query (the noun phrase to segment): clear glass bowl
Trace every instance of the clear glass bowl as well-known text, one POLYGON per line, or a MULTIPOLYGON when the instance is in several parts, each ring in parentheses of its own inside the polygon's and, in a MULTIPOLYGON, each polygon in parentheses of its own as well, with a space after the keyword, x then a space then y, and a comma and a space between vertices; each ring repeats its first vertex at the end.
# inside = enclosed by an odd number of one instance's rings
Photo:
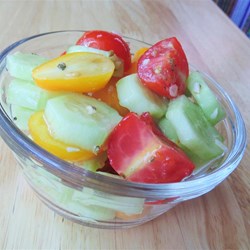
MULTIPOLYGON (((233 101, 217 82, 205 74, 203 75, 207 83, 217 96, 227 112, 227 118, 218 124, 218 129, 224 136, 228 150, 223 157, 210 163, 184 181, 178 183, 164 184, 146 184, 134 183, 104 175, 91 172, 64 161, 50 154, 38 146, 14 124, 10 108, 6 103, 5 90, 11 80, 6 69, 6 56, 17 51, 33 53, 48 57, 56 57, 76 41, 82 35, 83 31, 62 31, 45 33, 26 38, 11 45, 0 53, 0 81, 1 87, 0 110, 0 133, 5 142, 10 147, 21 166, 28 182, 42 201, 59 214, 75 222, 88 226, 100 228, 127 228, 139 225, 149 221, 164 213, 179 203, 202 195, 210 191, 220 183, 237 167, 243 156, 246 145, 246 130, 241 114, 233 101)), ((132 54, 138 49, 150 45, 131 38, 123 37, 130 44, 132 54)))

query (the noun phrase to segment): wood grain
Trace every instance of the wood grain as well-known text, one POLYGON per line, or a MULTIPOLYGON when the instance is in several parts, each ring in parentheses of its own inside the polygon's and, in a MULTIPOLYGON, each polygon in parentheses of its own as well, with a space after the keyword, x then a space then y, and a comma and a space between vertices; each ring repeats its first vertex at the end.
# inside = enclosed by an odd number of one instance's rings
MULTIPOLYGON (((250 157, 249 146, 241 163, 229 178, 211 192, 199 198, 182 203, 157 219, 139 227, 127 230, 102 230, 84 227, 73 223, 62 218, 43 205, 26 183, 9 149, 1 140, 0 145, 0 193, 1 201, 0 224, 0 249, 155 249, 250 249, 250 172, 249 167, 250 157)), ((70 29, 101 29, 119 32, 121 34, 153 43, 166 37, 175 36, 180 40, 186 52, 189 62, 210 74, 219 82, 232 97, 239 107, 245 120, 248 133, 250 135, 250 118, 249 114, 250 98, 250 42, 244 34, 209 0, 185 0, 181 1, 169 0, 162 1, 154 0, 135 1, 129 0, 111 1, 107 0, 89 1, 64 0, 58 1, 44 1, 40 0, 26 1, 0 0, 0 27, 1 33, 0 50, 19 39, 38 33, 57 30, 70 29)))

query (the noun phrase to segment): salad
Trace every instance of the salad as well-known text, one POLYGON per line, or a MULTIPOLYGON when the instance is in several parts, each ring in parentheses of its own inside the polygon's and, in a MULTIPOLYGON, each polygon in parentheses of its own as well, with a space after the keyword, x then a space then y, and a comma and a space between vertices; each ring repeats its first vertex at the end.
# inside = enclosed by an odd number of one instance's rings
POLYGON ((207 85, 199 72, 190 72, 186 56, 180 43, 175 37, 165 39, 147 48, 142 48, 131 56, 129 45, 121 36, 107 31, 94 30, 86 32, 76 41, 72 41, 72 45, 55 58, 44 58, 39 55, 29 53, 17 52, 7 57, 7 68, 12 79, 6 91, 7 102, 11 107, 11 115, 17 126, 28 134, 34 142, 52 154, 60 158, 92 171, 102 174, 107 174, 133 182, 150 183, 165 183, 180 182, 209 162, 222 157, 227 149, 223 142, 223 137, 215 127, 226 116, 226 112, 212 91, 207 85))

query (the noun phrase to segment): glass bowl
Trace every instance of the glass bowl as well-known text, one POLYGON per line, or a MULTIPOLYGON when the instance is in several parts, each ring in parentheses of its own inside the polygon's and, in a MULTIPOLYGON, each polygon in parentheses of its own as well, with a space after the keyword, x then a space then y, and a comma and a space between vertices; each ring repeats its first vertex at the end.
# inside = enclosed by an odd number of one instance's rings
MULTIPOLYGON (((222 158, 213 161, 194 173, 184 181, 178 183, 164 184, 148 184, 134 183, 89 171, 55 157, 38 146, 23 132, 13 122, 10 106, 6 104, 5 90, 10 82, 10 78, 6 69, 6 56, 17 51, 34 53, 51 58, 59 55, 78 40, 84 31, 79 30, 75 31, 60 31, 41 34, 26 38, 11 45, 0 53, 0 79, 1 89, 0 112, 0 133, 3 139, 10 148, 22 168, 25 177, 32 188, 43 202, 60 215, 73 221, 87 226, 101 228, 127 228, 139 225, 149 221, 164 213, 181 202, 198 197, 210 191, 223 181, 237 167, 243 156, 246 145, 246 130, 241 114, 233 101, 217 82, 207 75, 202 73, 205 80, 217 96, 227 112, 227 117, 218 124, 217 128, 223 135, 228 149, 222 158)), ((123 37, 129 43, 132 53, 142 47, 150 45, 134 39, 123 37)))

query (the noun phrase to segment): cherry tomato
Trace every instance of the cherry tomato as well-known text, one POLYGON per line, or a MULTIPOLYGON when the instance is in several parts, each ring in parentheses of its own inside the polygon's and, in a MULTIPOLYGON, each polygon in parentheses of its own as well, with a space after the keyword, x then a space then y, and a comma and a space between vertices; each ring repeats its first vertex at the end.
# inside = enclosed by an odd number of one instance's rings
POLYGON ((141 48, 135 52, 133 57, 132 62, 138 62, 138 61, 140 58, 148 49, 147 47, 143 47, 141 48))
POLYGON ((156 124, 153 119, 149 112, 145 112, 141 114, 140 119, 146 123, 147 125, 151 127, 152 131, 156 136, 169 145, 173 147, 176 147, 177 145, 166 137, 160 129, 156 124))
POLYGON ((111 79, 107 85, 102 89, 93 93, 92 96, 97 99, 99 99, 104 102, 106 103, 113 108, 118 111, 118 113, 122 116, 124 116, 129 113, 129 110, 123 107, 119 104, 119 100, 117 95, 116 84, 119 79, 120 78, 111 78, 111 79))
POLYGON ((83 93, 96 91, 104 87, 109 81, 113 74, 115 66, 113 62, 108 58, 102 55, 92 53, 82 52, 76 52, 63 55, 38 66, 32 71, 32 75, 34 80, 36 84, 42 88, 49 90, 64 91, 83 92, 83 93))
POLYGON ((123 39, 122 37, 114 33, 98 30, 92 30, 94 31, 89 31, 84 33, 76 43, 76 44, 103 50, 108 51, 113 50, 116 55, 124 61, 124 69, 125 71, 129 69, 131 62, 131 58, 130 49, 128 45, 123 39))
POLYGON ((108 157, 111 165, 119 175, 130 181, 146 183, 163 183, 178 182, 190 175, 195 167, 193 163, 189 159, 182 150, 177 147, 174 143, 170 143, 167 139, 161 139, 157 134, 158 132, 152 127, 151 120, 146 117, 142 118, 132 112, 122 119, 122 120, 114 129, 108 139, 108 157))
POLYGON ((170 99, 176 98, 178 96, 185 93, 186 87, 186 79, 189 73, 188 62, 185 54, 180 44, 177 39, 174 37, 160 41, 148 49, 140 58, 138 64, 138 75, 141 80, 143 84, 153 91, 162 96, 164 96, 170 99))
POLYGON ((85 150, 73 145, 66 144, 53 138, 50 134, 46 123, 43 117, 43 111, 38 111, 31 116, 28 123, 30 133, 34 141, 35 142, 40 146, 52 154, 62 159, 72 161, 76 161, 87 160, 94 157, 95 156, 92 152, 85 150))

